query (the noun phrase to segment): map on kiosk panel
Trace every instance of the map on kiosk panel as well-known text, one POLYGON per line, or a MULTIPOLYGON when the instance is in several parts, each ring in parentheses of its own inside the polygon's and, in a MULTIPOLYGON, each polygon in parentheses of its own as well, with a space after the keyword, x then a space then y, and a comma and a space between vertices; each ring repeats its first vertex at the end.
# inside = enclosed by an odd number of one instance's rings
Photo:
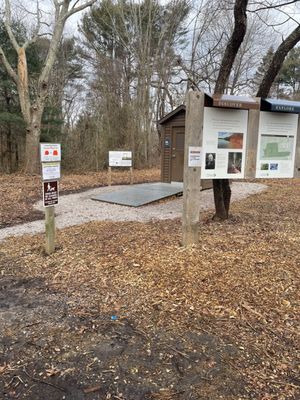
POLYGON ((294 136, 280 135, 273 136, 269 135, 261 135, 260 154, 260 159, 262 160, 266 159, 267 160, 291 160, 293 155, 294 141, 294 136))

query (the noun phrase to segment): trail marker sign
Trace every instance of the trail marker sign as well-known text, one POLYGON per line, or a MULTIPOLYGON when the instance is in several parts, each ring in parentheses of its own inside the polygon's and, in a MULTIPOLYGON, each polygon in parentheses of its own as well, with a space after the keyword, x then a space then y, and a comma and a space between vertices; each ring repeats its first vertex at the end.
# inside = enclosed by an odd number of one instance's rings
POLYGON ((61 146, 60 144, 50 143, 40 143, 40 154, 41 162, 60 162, 61 160, 61 146))
POLYGON ((56 179, 55 181, 51 181, 43 182, 43 199, 44 207, 51 207, 57 204, 58 204, 58 198, 59 194, 58 187, 58 182, 56 179))

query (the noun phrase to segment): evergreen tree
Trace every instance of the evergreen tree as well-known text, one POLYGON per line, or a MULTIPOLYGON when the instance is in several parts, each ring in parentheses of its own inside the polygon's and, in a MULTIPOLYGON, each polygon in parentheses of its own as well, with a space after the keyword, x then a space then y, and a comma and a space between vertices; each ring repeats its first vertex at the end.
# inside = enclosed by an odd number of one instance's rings
POLYGON ((300 46, 291 50, 286 58, 280 71, 277 78, 278 82, 280 83, 285 94, 287 96, 294 99, 299 98, 300 93, 300 46))
POLYGON ((253 82, 254 84, 254 92, 256 92, 260 84, 262 79, 270 65, 271 62, 274 55, 274 49, 272 45, 268 50, 264 57, 263 57, 261 62, 254 76, 253 82))

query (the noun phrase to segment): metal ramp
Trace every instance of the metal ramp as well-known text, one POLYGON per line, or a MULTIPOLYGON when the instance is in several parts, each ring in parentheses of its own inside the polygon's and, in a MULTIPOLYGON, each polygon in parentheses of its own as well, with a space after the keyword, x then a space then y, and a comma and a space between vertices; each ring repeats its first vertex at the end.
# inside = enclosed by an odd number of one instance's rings
POLYGON ((138 207, 147 204, 169 197, 182 194, 183 190, 183 183, 179 182, 170 183, 159 183, 153 183, 139 184, 133 185, 129 187, 128 186, 113 192, 104 193, 100 195, 94 196, 92 197, 92 201, 93 200, 128 206, 134 207, 138 207))

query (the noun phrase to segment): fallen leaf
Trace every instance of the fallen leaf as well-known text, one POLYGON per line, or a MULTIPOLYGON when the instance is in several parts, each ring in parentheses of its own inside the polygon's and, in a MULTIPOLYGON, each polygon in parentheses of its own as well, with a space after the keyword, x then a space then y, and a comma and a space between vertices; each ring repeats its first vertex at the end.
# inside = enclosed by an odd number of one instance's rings
POLYGON ((101 386, 99 385, 95 385, 97 386, 90 387, 83 389, 83 392, 86 394, 95 392, 101 389, 101 386))

